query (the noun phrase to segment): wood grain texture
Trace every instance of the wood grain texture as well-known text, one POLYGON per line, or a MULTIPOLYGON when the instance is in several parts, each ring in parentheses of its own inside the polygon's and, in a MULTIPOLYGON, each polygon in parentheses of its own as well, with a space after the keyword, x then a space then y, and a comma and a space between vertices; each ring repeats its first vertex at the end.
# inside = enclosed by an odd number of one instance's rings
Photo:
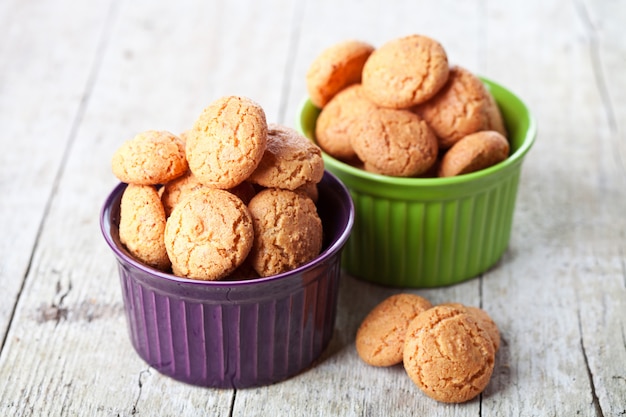
POLYGON ((95 1, 89 6, 81 4, 73 8, 80 19, 67 19, 66 9, 71 7, 71 1, 62 1, 56 4, 43 1, 23 2, 6 0, 0 9, 0 123, 2 130, 0 141, 3 151, 0 157, 0 191, 4 197, 0 201, 0 228, 4 236, 0 241, 0 284, 4 301, 0 305, 0 347, 3 340, 26 274, 30 267, 30 260, 61 170, 69 147, 74 138, 83 104, 95 66, 98 46, 107 24, 109 0, 95 1))
POLYGON ((0 157, 0 227, 2 231, 0 273, 0 416, 117 416, 418 415, 422 416, 533 415, 619 416, 626 414, 626 144, 624 129, 626 121, 626 46, 622 34, 626 11, 624 2, 595 0, 502 2, 480 1, 397 1, 392 8, 382 1, 198 1, 101 0, 88 2, 7 1, 0 3, 0 136, 4 151, 0 157), (225 94, 245 94, 263 106, 268 120, 294 126, 298 108, 306 94, 304 78, 309 63, 324 48, 347 37, 368 41, 377 46, 392 38, 413 33, 426 34, 442 42, 452 61, 510 88, 528 103, 538 123, 539 137, 524 162, 510 246, 498 264, 477 279, 448 287, 423 290, 387 288, 342 276, 335 334, 327 350, 309 370, 272 386, 238 390, 203 389, 173 381, 147 366, 133 351, 127 332, 115 262, 98 229, 98 213, 106 196, 116 183, 109 166, 114 149, 141 130, 164 129, 179 133, 189 128, 204 106, 225 94), (359 360, 353 340, 362 318, 381 300, 400 291, 411 291, 437 303, 456 301, 485 308, 501 328, 502 342, 491 381, 481 397, 461 405, 440 404, 426 397, 407 377, 401 366, 374 369, 359 360))

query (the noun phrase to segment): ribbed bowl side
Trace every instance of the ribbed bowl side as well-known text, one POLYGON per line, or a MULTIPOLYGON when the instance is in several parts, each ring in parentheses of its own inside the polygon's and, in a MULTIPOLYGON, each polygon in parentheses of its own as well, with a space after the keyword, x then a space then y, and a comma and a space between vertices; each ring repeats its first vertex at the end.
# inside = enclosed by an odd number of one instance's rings
POLYGON ((292 376, 304 370, 316 360, 328 344, 332 336, 335 322, 338 286, 340 275, 340 257, 336 256, 325 266, 326 270, 301 289, 278 297, 272 296, 263 301, 222 304, 191 301, 158 292, 133 277, 136 272, 119 263, 121 284, 131 342, 140 357, 161 373, 190 384, 221 388, 243 388, 274 383, 292 376))
POLYGON ((509 242, 521 166, 492 186, 464 198, 423 201, 397 200, 350 189, 356 212, 354 228, 343 253, 343 261, 347 272, 357 277, 383 285, 403 287, 430 287, 450 285, 476 276, 493 266, 504 252, 509 242))

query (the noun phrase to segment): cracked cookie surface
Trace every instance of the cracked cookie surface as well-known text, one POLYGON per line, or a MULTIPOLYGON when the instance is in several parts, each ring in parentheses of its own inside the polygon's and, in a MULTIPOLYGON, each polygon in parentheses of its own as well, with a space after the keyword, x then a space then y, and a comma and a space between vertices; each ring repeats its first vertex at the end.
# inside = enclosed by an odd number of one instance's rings
POLYGON ((266 149, 261 160, 256 168, 249 177, 247 181, 269 188, 277 188, 294 190, 308 183, 317 183, 322 179, 324 171, 324 164, 320 148, 293 129, 279 124, 269 124, 268 129, 266 149))
MULTIPOLYGON (((184 175, 173 180, 167 183, 159 190, 166 216, 169 216, 176 205, 189 193, 198 189, 205 188, 212 188, 200 182, 192 172, 188 170, 184 175)), ((251 183, 244 181, 236 186, 227 190, 242 200, 246 205, 255 193, 254 187, 251 183)))
POLYGON ((315 258, 321 252, 323 232, 322 224, 315 205, 311 199, 295 191, 276 189, 265 189, 254 196, 248 205, 254 226, 254 244, 249 256, 250 262, 258 274, 263 277, 277 274, 291 270, 315 258))
POLYGON ((142 185, 154 185, 166 183, 184 174, 188 168, 183 141, 175 135, 166 131, 149 130, 138 134, 132 139, 125 142, 114 152, 111 163, 112 170, 115 176, 123 182, 142 185))
POLYGON ((231 188, 241 183, 256 169, 265 151, 267 143, 267 125, 265 113, 260 105, 245 97, 235 96, 226 96, 215 101, 205 108, 194 124, 193 128, 186 135, 186 151, 189 167, 202 183, 215 188, 226 189, 231 188))
POLYGON ((156 188, 150 185, 140 185, 128 184, 121 198, 120 209, 119 236, 121 241, 132 255, 140 261, 154 268, 165 271, 170 268, 170 261, 167 254, 164 242, 164 233, 166 222, 164 210, 156 188))
POLYGON ((355 119, 351 144, 359 158, 368 169, 383 175, 408 177, 421 174, 428 170, 436 161, 438 153, 437 140, 434 134, 427 124, 417 115, 407 110, 398 110, 383 108, 374 108, 355 119))
POLYGON ((494 346, 488 334, 469 313, 450 305, 439 305, 428 310, 417 316, 410 324, 406 334, 403 358, 405 370, 414 383, 425 393, 432 398, 441 402, 458 403, 468 401, 482 392, 489 382, 494 368, 495 356, 494 346))
POLYGON ((418 106, 414 109, 429 125, 438 137, 439 144, 442 149, 448 149, 455 143, 466 135, 485 130, 495 130, 506 137, 506 133, 502 117, 495 101, 487 88, 478 77, 469 71, 459 66, 453 66, 450 70, 448 81, 440 91, 430 100, 418 106))
POLYGON ((496 324, 488 313, 484 310, 478 307, 472 306, 467 306, 460 303, 446 303, 440 305, 447 305, 464 311, 471 315, 476 321, 488 334, 493 344, 495 353, 499 350, 501 339, 499 330, 496 324))
POLYGON ((424 102, 432 97, 443 87, 447 80, 449 71, 447 55, 440 43, 433 39, 422 35, 412 35, 394 39, 377 48, 370 56, 363 68, 362 81, 366 95, 375 103, 383 107, 396 108, 408 108, 424 102))
POLYGON ((409 323, 419 314, 432 307, 430 301, 420 296, 406 293, 402 293, 388 297, 372 309, 363 320, 357 331, 355 344, 358 355, 365 362, 374 366, 391 366, 402 362, 405 336, 409 323))
POLYGON ((228 191, 210 188, 203 188, 191 192, 181 201, 176 206, 167 220, 165 231, 165 243, 168 254, 172 262, 172 268, 175 275, 202 280, 217 280, 226 276, 242 264, 251 249, 254 238, 252 222, 249 211, 240 199, 228 191))

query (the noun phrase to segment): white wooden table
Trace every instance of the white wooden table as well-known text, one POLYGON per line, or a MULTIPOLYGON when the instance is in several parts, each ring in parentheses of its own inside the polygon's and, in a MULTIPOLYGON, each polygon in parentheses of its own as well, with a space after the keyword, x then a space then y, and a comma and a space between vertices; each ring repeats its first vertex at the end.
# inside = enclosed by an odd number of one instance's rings
POLYGON ((626 33, 626 2, 618 0, 438 1, 311 0, 225 1, 181 0, 1 0, 0 5, 0 295, 0 416, 253 416, 380 416, 384 415, 461 416, 622 416, 626 414, 626 33), (525 99, 537 119, 540 135, 524 163, 510 246, 497 266, 478 278, 445 289, 411 290, 436 302, 457 301, 486 308, 501 328, 503 339, 492 380, 481 397, 461 405, 444 405, 429 399, 412 384, 400 366, 387 369, 370 368, 360 361, 353 346, 357 325, 372 306, 400 289, 383 288, 343 275, 335 336, 317 366, 282 383, 254 389, 220 390, 193 387, 172 380, 151 369, 134 353, 128 338, 115 262, 98 229, 98 214, 105 197, 117 182, 110 170, 110 156, 123 141, 146 129, 186 130, 205 105, 225 94, 243 94, 262 104, 270 121, 294 125, 297 109, 305 94, 304 76, 309 63, 324 47, 351 37, 379 45, 392 38, 414 33, 429 35, 444 44, 450 60, 508 87, 525 99))

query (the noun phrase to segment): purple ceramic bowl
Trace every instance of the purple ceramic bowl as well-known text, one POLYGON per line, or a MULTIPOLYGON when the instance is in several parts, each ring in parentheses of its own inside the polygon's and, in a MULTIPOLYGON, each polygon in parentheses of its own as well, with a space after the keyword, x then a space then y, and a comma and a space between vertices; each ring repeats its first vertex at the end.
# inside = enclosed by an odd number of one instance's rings
POLYGON ((117 259, 124 303, 131 342, 137 352, 148 364, 164 374, 181 381, 196 385, 221 388, 241 388, 271 384, 295 375, 307 368, 318 358, 331 339, 335 322, 341 253, 354 221, 354 208, 348 190, 334 175, 326 171, 319 187, 318 212, 323 223, 324 241, 322 252, 316 259, 292 271, 275 276, 241 281, 199 281, 181 278, 151 268, 136 261, 119 241, 118 229, 120 199, 127 184, 119 184, 107 198, 100 217, 101 231, 117 259))

